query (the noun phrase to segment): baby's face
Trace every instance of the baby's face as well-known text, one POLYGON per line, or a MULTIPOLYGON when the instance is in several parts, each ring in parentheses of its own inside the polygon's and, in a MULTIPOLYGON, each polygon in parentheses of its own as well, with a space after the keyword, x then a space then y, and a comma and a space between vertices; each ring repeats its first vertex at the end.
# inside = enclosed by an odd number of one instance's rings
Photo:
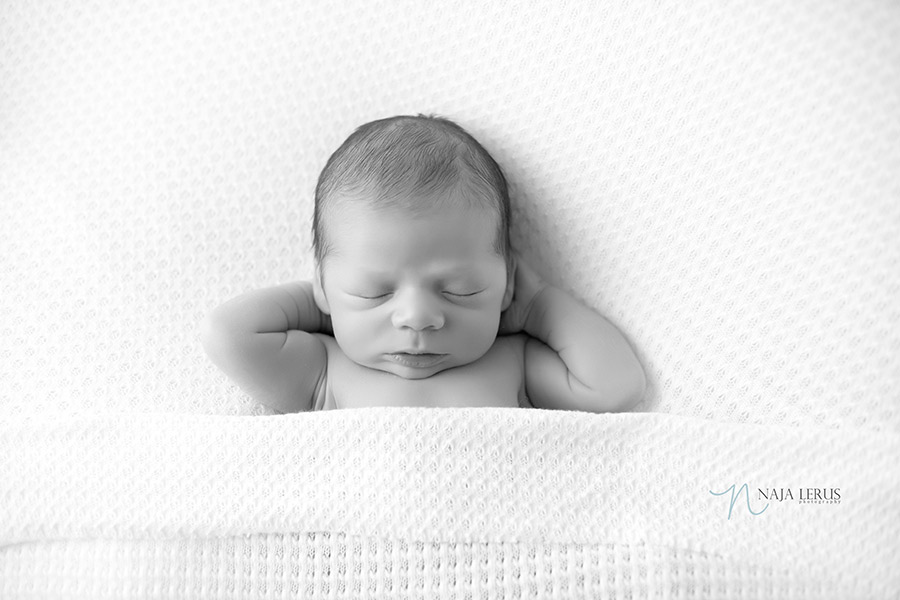
POLYGON ((511 289, 507 284, 505 261, 493 248, 498 217, 488 209, 447 206, 438 206, 419 216, 397 209, 374 209, 363 204, 345 205, 329 217, 327 228, 332 250, 324 264, 324 288, 317 298, 320 307, 331 315, 335 339, 345 354, 358 364, 409 379, 423 379, 447 369, 471 363, 485 354, 495 341, 501 313, 509 304, 511 289))

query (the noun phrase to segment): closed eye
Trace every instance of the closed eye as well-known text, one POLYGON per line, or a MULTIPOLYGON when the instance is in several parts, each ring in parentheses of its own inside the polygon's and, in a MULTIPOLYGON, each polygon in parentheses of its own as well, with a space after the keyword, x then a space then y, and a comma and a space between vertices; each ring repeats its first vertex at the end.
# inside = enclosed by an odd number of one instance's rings
POLYGON ((445 294, 458 297, 468 297, 473 296, 480 293, 485 290, 481 290, 475 292, 463 294, 455 293, 447 291, 444 292, 445 294))
POLYGON ((390 292, 382 294, 373 296, 368 296, 357 294, 357 297, 364 299, 374 300, 375 299, 379 299, 389 296, 390 292))

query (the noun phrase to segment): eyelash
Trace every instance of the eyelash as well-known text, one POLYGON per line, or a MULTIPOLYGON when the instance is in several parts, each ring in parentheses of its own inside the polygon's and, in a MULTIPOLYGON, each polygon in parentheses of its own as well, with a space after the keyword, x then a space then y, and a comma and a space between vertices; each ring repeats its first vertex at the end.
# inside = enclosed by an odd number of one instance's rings
POLYGON ((477 291, 472 293, 466 294, 457 294, 449 292, 443 292, 445 293, 452 296, 461 297, 466 297, 473 296, 479 293, 481 291, 477 291))
MULTIPOLYGON (((470 297, 475 295, 479 293, 484 290, 482 290, 467 294, 457 294, 445 291, 443 293, 451 296, 460 297, 470 297)), ((372 300, 380 299, 390 295, 390 293, 386 293, 381 295, 369 297, 360 295, 359 297, 363 299, 372 300)))

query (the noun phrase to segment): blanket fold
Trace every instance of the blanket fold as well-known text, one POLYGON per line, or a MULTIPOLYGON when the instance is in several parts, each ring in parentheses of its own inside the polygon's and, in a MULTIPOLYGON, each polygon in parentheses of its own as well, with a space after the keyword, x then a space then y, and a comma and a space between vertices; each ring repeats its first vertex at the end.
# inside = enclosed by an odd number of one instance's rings
POLYGON ((857 431, 727 424, 662 414, 614 414, 498 409, 372 408, 266 417, 234 417, 167 414, 29 415, 7 419, 0 427, 0 473, 2 506, 0 545, 84 539, 176 539, 305 532, 319 532, 402 540, 406 543, 452 543, 603 544, 656 547, 711 554, 767 568, 782 568, 787 562, 810 575, 853 588, 878 576, 895 579, 881 583, 898 587, 889 562, 900 553, 900 489, 895 462, 900 450, 900 436, 857 431))

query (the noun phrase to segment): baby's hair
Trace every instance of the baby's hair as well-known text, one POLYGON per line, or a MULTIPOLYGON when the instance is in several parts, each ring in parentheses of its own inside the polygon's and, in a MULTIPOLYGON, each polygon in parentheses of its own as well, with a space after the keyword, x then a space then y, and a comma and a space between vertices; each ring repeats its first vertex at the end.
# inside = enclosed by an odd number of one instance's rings
POLYGON ((507 182, 500 167, 478 141, 457 124, 439 115, 403 115, 372 121, 357 128, 330 157, 319 177, 315 192, 313 227, 313 244, 316 261, 320 269, 330 250, 325 224, 325 214, 333 208, 334 200, 340 195, 344 201, 362 201, 374 207, 397 207, 413 211, 426 210, 430 205, 411 201, 413 196, 430 197, 441 192, 456 191, 471 203, 492 208, 498 216, 498 229, 493 248, 506 260, 507 272, 511 274, 512 256, 509 237, 510 205, 507 182))

